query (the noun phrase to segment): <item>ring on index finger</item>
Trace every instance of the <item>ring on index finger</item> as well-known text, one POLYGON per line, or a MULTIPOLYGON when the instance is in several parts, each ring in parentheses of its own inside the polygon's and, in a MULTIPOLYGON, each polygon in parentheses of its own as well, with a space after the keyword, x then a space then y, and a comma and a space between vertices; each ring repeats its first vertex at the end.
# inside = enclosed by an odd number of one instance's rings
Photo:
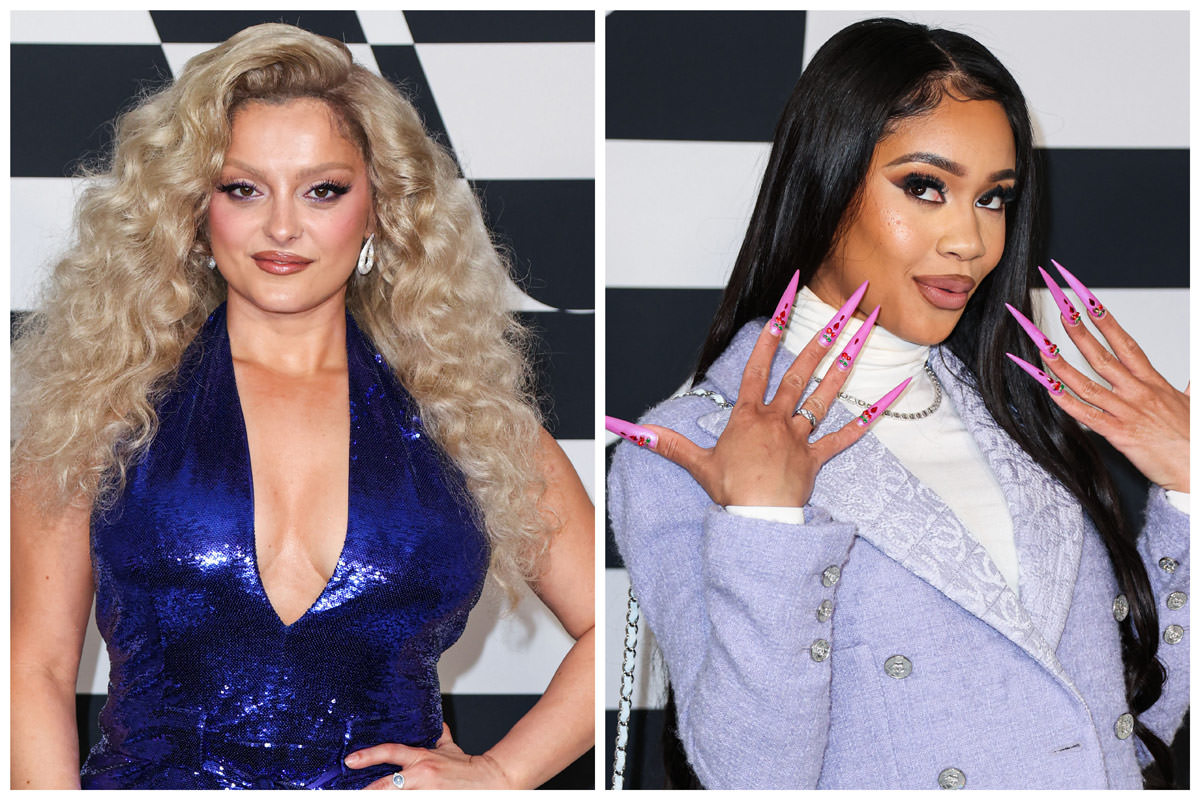
POLYGON ((405 777, 402 772, 399 771, 392 774, 391 779, 394 788, 399 789, 403 789, 405 784, 405 777))

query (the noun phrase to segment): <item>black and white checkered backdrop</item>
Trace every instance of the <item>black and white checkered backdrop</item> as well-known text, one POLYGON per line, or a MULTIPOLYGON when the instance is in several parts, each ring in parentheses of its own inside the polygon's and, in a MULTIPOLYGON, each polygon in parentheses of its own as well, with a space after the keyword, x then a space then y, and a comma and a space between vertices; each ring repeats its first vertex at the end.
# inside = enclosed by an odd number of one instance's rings
MULTIPOLYGON (((245 27, 262 21, 284 21, 346 41, 360 63, 402 86, 419 109, 429 130, 455 153, 463 173, 481 197, 490 228, 510 254, 525 291, 514 295, 514 307, 540 332, 539 367, 551 428, 594 496, 594 249, 595 21, 591 11, 474 13, 374 11, 118 12, 15 12, 11 18, 11 295, 14 314, 33 308, 46 270, 66 242, 79 182, 72 177, 78 165, 103 154, 112 139, 110 121, 141 91, 176 76, 187 59, 245 27)), ((498 596, 488 593, 472 615, 466 633, 439 664, 447 717, 459 743, 468 753, 486 750, 538 698, 571 641, 535 598, 521 603, 515 614, 503 617, 498 596)), ((78 683, 81 737, 86 745, 96 737, 95 719, 107 688, 107 659, 93 625, 86 643, 78 683)), ((593 786, 593 756, 588 753, 549 785, 565 787, 593 786)))
MULTIPOLYGON (((689 376, 744 234, 778 117, 800 71, 818 47, 836 31, 874 12, 816 12, 610 13, 606 18, 606 255, 606 413, 632 420, 679 388, 689 376)), ((1180 389, 1188 383, 1189 179, 1188 14, 1183 12, 945 12, 889 14, 966 33, 987 45, 1012 72, 1027 95, 1047 162, 1051 226, 1046 253, 1067 265, 1089 285, 1137 339, 1163 374, 1180 389)), ((657 741, 661 727, 662 677, 649 655, 651 638, 642 630, 626 786, 661 786, 662 772, 657 741)), ((606 698, 609 760, 618 695, 625 596, 629 581, 609 536, 606 563, 606 698)), ((1083 359, 1073 350, 1066 355, 1079 366, 1083 359)))

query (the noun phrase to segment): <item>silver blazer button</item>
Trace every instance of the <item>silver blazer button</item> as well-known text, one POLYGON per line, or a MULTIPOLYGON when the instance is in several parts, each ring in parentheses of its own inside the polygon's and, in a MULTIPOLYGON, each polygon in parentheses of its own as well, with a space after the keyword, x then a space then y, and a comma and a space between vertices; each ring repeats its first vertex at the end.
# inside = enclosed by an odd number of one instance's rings
POLYGON ((831 587, 839 581, 840 577, 840 568, 835 565, 831 565, 824 570, 822 574, 822 583, 824 587, 831 587))
POLYGON ((820 604, 817 610, 816 617, 818 621, 822 623, 826 622, 831 618, 833 611, 833 604, 829 599, 825 599, 820 604))
POLYGON ((1188 599, 1187 594, 1181 591, 1174 591, 1167 596, 1166 603, 1167 608, 1171 610, 1177 610, 1183 607, 1186 603, 1188 599))
POLYGON ((1158 564, 1162 570, 1168 573, 1174 573, 1179 563, 1174 559, 1170 557, 1164 557, 1159 560, 1158 564))
POLYGON ((885 673, 890 677, 896 679, 903 679, 909 676, 912 671, 912 663, 906 656, 897 654, 892 656, 885 661, 884 666, 885 673))
POLYGON ((966 781, 966 776, 962 771, 954 767, 950 767, 941 771, 938 776, 938 784, 941 789, 961 789, 965 787, 966 781))
POLYGON ((1124 621, 1128 615, 1129 609, 1128 601, 1125 595, 1121 594, 1114 599, 1112 606, 1112 611, 1114 619, 1119 622, 1124 621))
POLYGON ((831 647, 829 642, 823 639, 817 639, 812 644, 810 648, 811 659, 816 662, 824 662, 829 656, 831 651, 831 647))
POLYGON ((1178 644, 1184 638, 1184 629, 1179 625, 1173 624, 1166 627, 1163 633, 1163 638, 1166 643, 1172 645, 1178 644))
POLYGON ((1117 719, 1114 726, 1114 731, 1117 738, 1123 740, 1127 739, 1132 735, 1134 728, 1134 718, 1132 714, 1128 713, 1123 713, 1117 719))

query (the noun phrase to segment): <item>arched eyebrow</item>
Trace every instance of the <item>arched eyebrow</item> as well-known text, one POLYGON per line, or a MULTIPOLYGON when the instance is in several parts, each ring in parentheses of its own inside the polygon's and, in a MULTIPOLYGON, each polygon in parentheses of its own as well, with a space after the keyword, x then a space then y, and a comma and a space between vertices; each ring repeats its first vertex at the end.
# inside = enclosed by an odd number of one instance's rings
MULTIPOLYGON (((902 155, 890 162, 886 166, 893 166, 905 163, 919 162, 929 164, 958 177, 963 177, 966 173, 966 169, 959 163, 934 153, 924 152, 913 152, 902 155)), ((1010 168, 994 172, 986 177, 989 182, 1016 178, 1016 171, 1010 168)))

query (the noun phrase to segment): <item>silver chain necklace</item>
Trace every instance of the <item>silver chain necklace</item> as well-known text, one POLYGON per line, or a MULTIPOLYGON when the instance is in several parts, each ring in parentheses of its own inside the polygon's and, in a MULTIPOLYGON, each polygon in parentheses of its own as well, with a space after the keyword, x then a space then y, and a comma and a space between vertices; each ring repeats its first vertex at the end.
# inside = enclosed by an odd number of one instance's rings
MULTIPOLYGON (((939 408, 942 401, 943 393, 942 385, 934 372, 927 362, 923 366, 932 384, 935 395, 934 399, 930 406, 917 412, 895 412, 885 409, 883 415, 904 420, 917 420, 930 416, 939 408)), ((729 402, 719 393, 704 389, 692 389, 675 397, 695 396, 708 398, 722 408, 732 408, 734 404, 729 402)), ((868 408, 873 404, 839 391, 838 397, 864 408, 868 408)), ((821 378, 812 378, 815 382, 820 383, 821 378)))

